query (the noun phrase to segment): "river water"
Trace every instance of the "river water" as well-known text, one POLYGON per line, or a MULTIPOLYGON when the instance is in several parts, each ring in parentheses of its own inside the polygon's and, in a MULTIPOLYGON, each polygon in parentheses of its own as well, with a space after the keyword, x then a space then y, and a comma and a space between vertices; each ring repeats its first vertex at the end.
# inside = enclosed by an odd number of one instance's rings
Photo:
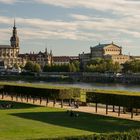
MULTIPOLYGON (((125 84, 121 84, 107 83, 87 83, 79 82, 73 83, 59 82, 61 83, 53 82, 54 83, 50 82, 38 81, 40 82, 33 82, 31 83, 38 84, 43 84, 56 86, 60 86, 73 87, 78 87, 86 89, 99 89, 114 90, 122 90, 131 91, 135 91, 140 92, 140 85, 125 84)), ((22 83, 24 81, 18 81, 22 83)))

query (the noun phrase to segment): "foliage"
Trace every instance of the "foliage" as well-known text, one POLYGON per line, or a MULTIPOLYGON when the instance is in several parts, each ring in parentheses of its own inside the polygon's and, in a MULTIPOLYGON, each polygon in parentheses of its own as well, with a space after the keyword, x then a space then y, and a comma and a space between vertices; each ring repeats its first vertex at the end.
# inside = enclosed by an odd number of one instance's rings
POLYGON ((123 72, 128 73, 128 72, 135 73, 139 73, 140 71, 140 60, 134 60, 132 61, 127 61, 127 62, 123 64, 123 72))
POLYGON ((54 64, 52 65, 45 65, 43 69, 44 72, 68 72, 69 71, 69 67, 68 64, 56 64, 58 65, 54 64))
POLYGON ((60 87, 50 86, 46 87, 48 86, 36 85, 22 84, 16 85, 18 84, 12 84, 4 83, 6 84, 1 84, 1 92, 3 92, 3 91, 10 95, 12 95, 24 97, 28 97, 31 96, 29 97, 41 98, 39 97, 46 99, 46 98, 53 99, 72 99, 76 100, 74 99, 80 100, 81 89, 79 88, 70 88, 60 87))
POLYGON ((24 69, 31 72, 40 72, 41 70, 41 68, 39 64, 31 62, 32 61, 28 61, 25 66, 24 69))
POLYGON ((76 72, 79 72, 80 70, 80 62, 78 61, 74 61, 71 63, 73 63, 76 69, 76 72))
POLYGON ((79 64, 79 63, 80 62, 76 61, 68 64, 57 64, 49 65, 45 65, 43 69, 44 72, 76 72, 80 71, 79 64))
POLYGON ((106 134, 98 134, 86 135, 80 136, 64 137, 56 138, 38 139, 36 140, 139 140, 140 138, 140 130, 131 130, 130 132, 126 132, 120 133, 119 132, 106 134))
POLYGON ((96 91, 87 92, 86 98, 87 102, 102 103, 102 104, 113 105, 126 107, 135 108, 140 108, 140 104, 139 99, 140 101, 140 96, 139 94, 135 94, 130 92, 130 94, 126 92, 127 93, 124 93, 120 91, 121 92, 117 91, 116 92, 108 91, 102 91, 94 90, 96 91))
POLYGON ((35 63, 33 67, 33 72, 41 72, 41 68, 39 64, 37 63, 35 63))
POLYGON ((120 71, 120 66, 118 62, 115 62, 115 64, 112 60, 108 59, 93 59, 95 60, 91 60, 87 65, 85 70, 88 72, 98 72, 102 73, 107 72, 112 72, 116 73, 120 71))

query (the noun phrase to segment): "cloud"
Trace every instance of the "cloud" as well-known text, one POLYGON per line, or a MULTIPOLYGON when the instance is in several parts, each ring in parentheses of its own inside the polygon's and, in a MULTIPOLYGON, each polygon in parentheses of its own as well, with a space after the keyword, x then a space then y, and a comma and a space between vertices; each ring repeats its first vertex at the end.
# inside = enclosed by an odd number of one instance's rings
POLYGON ((77 1, 73 0, 69 0, 71 1, 65 0, 33 0, 36 2, 42 4, 47 4, 51 5, 56 6, 67 8, 72 8, 79 7, 83 8, 94 9, 100 11, 107 11, 111 12, 110 11, 115 14, 129 15, 133 15, 134 13, 136 14, 137 12, 140 13, 139 9, 140 3, 140 1, 132 0, 97 0, 99 1, 95 0, 75 0, 77 1))
POLYGON ((76 20, 90 20, 92 17, 85 15, 76 14, 72 14, 69 16, 76 20))
MULTIPOLYGON (((104 38, 111 38, 112 41, 115 38, 121 38, 121 34, 124 34, 124 36, 130 36, 133 38, 140 38, 140 31, 137 27, 139 26, 140 20, 138 18, 132 21, 132 19, 127 17, 121 20, 119 20, 108 18, 93 17, 91 16, 73 14, 69 16, 73 18, 73 19, 69 22, 57 20, 45 20, 37 18, 31 18, 33 19, 16 17, 17 24, 22 28, 18 28, 18 32, 23 39, 43 39, 47 38, 52 39, 63 39, 82 40, 86 40, 88 41, 94 39, 100 40, 104 38)), ((0 16, 0 24, 7 24, 11 26, 11 21, 13 21, 13 19, 8 17, 0 16)), ((4 32, 6 31, 5 29, 4 32)))
POLYGON ((8 4, 12 4, 17 2, 19 0, 0 0, 0 3, 8 4))

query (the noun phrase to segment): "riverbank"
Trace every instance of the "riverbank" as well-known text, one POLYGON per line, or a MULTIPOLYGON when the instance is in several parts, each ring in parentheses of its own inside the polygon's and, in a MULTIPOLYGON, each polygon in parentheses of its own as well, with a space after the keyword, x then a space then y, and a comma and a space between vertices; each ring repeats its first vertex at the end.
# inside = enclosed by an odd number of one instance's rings
POLYGON ((133 84, 140 84, 140 74, 121 74, 103 73, 88 73, 80 72, 76 73, 70 72, 45 72, 47 73, 42 72, 38 74, 34 73, 33 73, 29 75, 23 74, 25 75, 20 74, 16 75, 0 75, 0 79, 2 80, 17 81, 15 80, 32 81, 37 81, 54 82, 80 82, 91 83, 95 82, 100 83, 112 83, 133 84))

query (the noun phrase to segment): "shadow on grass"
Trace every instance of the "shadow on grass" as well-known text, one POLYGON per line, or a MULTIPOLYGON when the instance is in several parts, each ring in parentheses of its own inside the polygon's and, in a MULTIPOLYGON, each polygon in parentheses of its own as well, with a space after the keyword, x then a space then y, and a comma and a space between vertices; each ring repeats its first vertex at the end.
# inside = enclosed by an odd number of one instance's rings
POLYGON ((0 110, 3 109, 24 109, 31 108, 38 107, 40 106, 30 104, 22 103, 11 101, 5 101, 1 100, 3 101, 0 100, 0 110))
POLYGON ((79 113, 78 111, 79 117, 71 117, 70 114, 65 111, 60 111, 56 112, 36 112, 24 113, 20 113, 10 114, 21 118, 29 119, 46 123, 53 125, 61 126, 64 127, 78 129, 93 132, 99 133, 116 132, 120 132, 127 131, 132 129, 136 129, 140 128, 140 122, 136 121, 127 120, 114 118, 113 117, 109 117, 97 115, 95 115, 87 113, 79 113))

